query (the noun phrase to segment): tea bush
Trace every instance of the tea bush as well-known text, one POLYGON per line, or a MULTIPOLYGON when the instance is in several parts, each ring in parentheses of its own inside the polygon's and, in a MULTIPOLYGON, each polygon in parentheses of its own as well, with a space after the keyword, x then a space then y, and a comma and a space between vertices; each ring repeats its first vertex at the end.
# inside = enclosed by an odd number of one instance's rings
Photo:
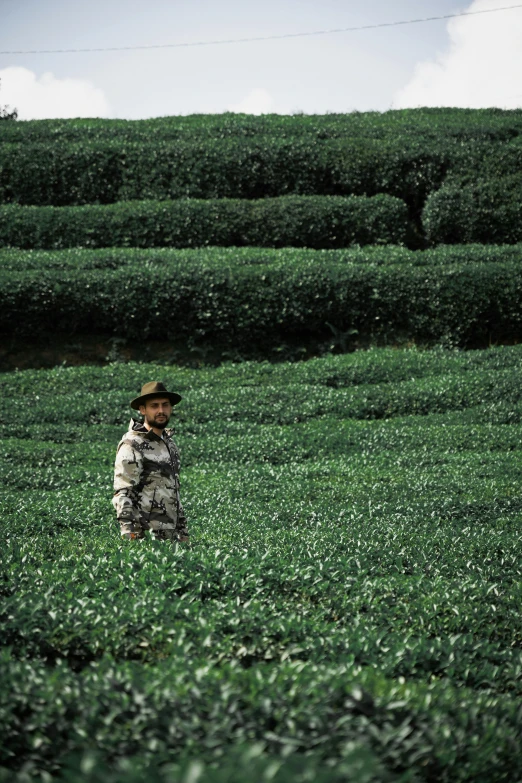
POLYGON ((275 780, 516 781, 519 768, 522 666, 520 497, 522 415, 520 347, 469 352, 375 350, 293 364, 243 363, 198 369, 134 363, 7 373, 0 376, 3 405, 0 417, 2 490, 0 560, 0 723, 2 739, 0 780, 107 781, 217 781, 250 778, 275 780), (176 438, 182 453, 182 493, 192 529, 191 548, 119 540, 110 502, 114 448, 129 418, 128 399, 150 378, 160 379, 184 396, 175 413, 176 438))
POLYGON ((29 143, 47 142, 51 137, 62 144, 67 143, 95 141, 110 141, 116 134, 127 142, 137 141, 247 138, 267 136, 284 139, 310 135, 319 138, 390 138, 419 136, 429 138, 445 137, 458 142, 510 142, 522 134, 522 114, 521 110, 437 108, 424 107, 383 112, 359 112, 319 115, 268 115, 256 116, 233 113, 163 117, 136 121, 100 119, 67 119, 41 120, 7 124, 1 128, 0 143, 29 143))
MULTIPOLYGON (((452 206, 463 185, 473 189, 477 174, 490 181, 509 178, 522 162, 520 111, 435 109, 421 109, 344 115, 251 117, 234 115, 175 117, 133 122, 113 120, 62 120, 4 124, 0 131, 0 203, 58 207, 172 200, 266 199, 287 196, 372 196, 385 194, 403 200, 416 227, 409 240, 417 246, 426 246, 421 214, 429 199, 424 218, 431 241, 459 241, 469 234, 476 242, 484 231, 489 232, 487 242, 512 242, 513 214, 503 218, 501 205, 494 218, 487 214, 487 195, 460 194, 465 203, 452 206), (483 199, 486 221, 475 215, 484 208, 475 203, 483 199)), ((38 247, 67 246, 61 238, 44 239, 49 227, 45 224, 57 220, 56 213, 41 213, 37 230, 24 223, 38 247)), ((100 245, 89 231, 80 243, 100 245)), ((22 219, 19 213, 7 212, 9 222, 22 219)), ((502 201, 502 184, 493 199, 502 201)), ((23 241, 20 236, 6 240, 12 244, 23 241)), ((200 219, 189 213, 193 223, 200 219)))
POLYGON ((288 195, 342 196, 388 194, 403 200, 420 231, 420 214, 428 197, 456 177, 475 179, 478 170, 484 178, 506 177, 521 166, 520 111, 422 109, 342 115, 255 118, 235 115, 175 117, 143 121, 91 120, 42 121, 11 124, 0 129, 0 202, 40 206, 65 206, 114 203, 127 200, 206 199, 255 199, 288 195))
POLYGON ((494 244, 500 242, 508 244, 520 242, 522 237, 522 177, 518 174, 500 178, 479 180, 468 184, 457 181, 449 183, 428 198, 423 213, 423 225, 429 240, 435 243, 473 243, 494 244))
POLYGON ((283 139, 271 136, 183 141, 147 140, 136 142, 126 142, 124 132, 109 141, 62 144, 53 139, 35 144, 0 144, 0 201, 39 206, 66 206, 149 199, 155 201, 184 198, 205 199, 255 199, 288 195, 342 196, 388 194, 402 199, 417 212, 430 192, 440 187, 454 152, 442 144, 411 139, 406 145, 403 139, 384 140, 367 138, 322 139, 312 136, 283 139))
POLYGON ((472 248, 468 251, 442 248, 427 254, 409 252, 400 248, 321 252, 306 251, 218 248, 195 252, 112 250, 41 254, 4 251, 0 254, 0 332, 5 335, 30 336, 52 321, 52 332, 72 335, 86 333, 111 335, 126 339, 171 339, 176 346, 193 342, 248 356, 253 345, 262 346, 266 353, 288 338, 303 341, 313 338, 343 350, 357 339, 411 340, 460 346, 474 346, 521 337, 522 268, 518 259, 519 248, 472 248))
POLYGON ((301 263, 303 268, 353 264, 369 266, 385 266, 399 264, 430 267, 457 264, 510 263, 519 261, 521 256, 521 246, 511 245, 478 245, 443 245, 421 251, 414 251, 403 246, 387 245, 316 250, 307 248, 209 247, 179 249, 167 248, 105 248, 87 249, 79 247, 57 250, 22 250, 18 248, 0 248, 0 270, 17 272, 31 270, 42 271, 55 270, 118 269, 139 265, 144 268, 170 266, 204 266, 211 269, 229 268, 233 266, 259 266, 275 264, 286 264, 291 267, 301 263))
POLYGON ((75 247, 144 247, 236 246, 333 248, 359 244, 400 244, 406 241, 410 229, 406 206, 402 201, 391 196, 377 195, 371 198, 362 196, 340 197, 306 197, 292 196, 252 201, 225 199, 210 200, 184 199, 157 202, 147 201, 76 207, 23 207, 16 205, 0 206, 0 245, 34 249, 45 249, 75 247))

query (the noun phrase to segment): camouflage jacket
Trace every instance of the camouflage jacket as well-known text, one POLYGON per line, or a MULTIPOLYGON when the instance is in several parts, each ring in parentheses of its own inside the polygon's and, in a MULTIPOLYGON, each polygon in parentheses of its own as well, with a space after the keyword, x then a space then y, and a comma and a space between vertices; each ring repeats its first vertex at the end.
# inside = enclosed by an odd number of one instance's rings
POLYGON ((179 479, 180 463, 178 450, 171 437, 172 429, 164 430, 165 438, 160 437, 139 422, 131 419, 129 430, 123 437, 118 446, 115 465, 113 504, 119 521, 135 523, 146 529, 151 527, 151 523, 159 523, 160 527, 175 528, 180 536, 188 536, 186 518, 181 504, 179 491, 180 485, 179 479))

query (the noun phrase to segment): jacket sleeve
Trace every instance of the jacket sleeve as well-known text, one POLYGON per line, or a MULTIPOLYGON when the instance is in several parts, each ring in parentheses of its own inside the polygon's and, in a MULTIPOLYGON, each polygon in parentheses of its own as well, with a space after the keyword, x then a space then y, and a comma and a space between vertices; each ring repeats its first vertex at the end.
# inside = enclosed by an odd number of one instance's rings
POLYGON ((180 472, 180 459, 179 450, 175 444, 171 439, 169 450, 170 448, 171 457, 175 471, 176 496, 177 514, 176 531, 180 536, 187 537, 189 536, 188 525, 186 515, 181 502, 180 493, 180 480, 179 476, 180 472))
POLYGON ((179 489, 177 492, 177 498, 178 514, 177 518, 176 529, 179 535, 185 537, 189 537, 188 525, 185 513, 180 500, 179 489))
POLYGON ((117 453, 115 462, 113 503, 118 520, 125 522, 140 522, 138 487, 142 478, 143 462, 141 453, 132 446, 132 442, 125 440, 120 443, 117 453))

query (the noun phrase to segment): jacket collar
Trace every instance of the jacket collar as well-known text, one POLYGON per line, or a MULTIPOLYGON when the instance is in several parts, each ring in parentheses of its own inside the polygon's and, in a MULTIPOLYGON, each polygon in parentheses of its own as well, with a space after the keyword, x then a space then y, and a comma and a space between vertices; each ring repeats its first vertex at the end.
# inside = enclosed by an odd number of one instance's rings
MULTIPOLYGON (((147 439, 152 440, 156 439, 161 440, 161 439, 152 429, 150 430, 147 429, 142 422, 138 421, 133 418, 131 418, 129 425, 129 430, 134 434, 138 434, 147 439)), ((168 438, 172 437, 173 428, 165 428, 164 431, 168 438)))

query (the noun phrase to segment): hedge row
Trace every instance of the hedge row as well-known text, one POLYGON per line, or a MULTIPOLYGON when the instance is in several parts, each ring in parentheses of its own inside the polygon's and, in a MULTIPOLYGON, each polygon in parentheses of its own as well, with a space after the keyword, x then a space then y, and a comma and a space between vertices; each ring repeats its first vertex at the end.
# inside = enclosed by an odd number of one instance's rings
MULTIPOLYGON (((381 194, 373 196, 284 196, 256 200, 234 199, 179 199, 172 201, 132 201, 101 205, 95 204, 76 207, 35 207, 6 204, 0 207, 0 246, 42 249, 73 247, 169 247, 232 246, 339 248, 357 244, 407 244, 413 248, 421 246, 423 238, 410 220, 405 202, 393 196, 381 194)), ((467 244, 515 244, 522 241, 522 174, 470 183, 456 178, 428 197, 422 213, 422 226, 428 243, 467 244)))
POLYGON ((493 244, 501 242, 514 244, 522 240, 522 174, 517 174, 509 177, 498 178, 464 184, 458 181, 449 183, 440 190, 429 197, 423 212, 423 224, 428 239, 435 243, 474 243, 493 244))
POLYGON ((158 200, 182 198, 256 198, 286 195, 372 195, 386 193, 405 199, 411 208, 418 211, 429 193, 440 186, 453 158, 464 153, 458 148, 448 149, 439 142, 363 139, 325 140, 309 137, 288 140, 266 137, 259 139, 212 139, 204 141, 155 141, 129 142, 117 137, 111 141, 61 144, 52 139, 40 144, 0 144, 0 202, 42 206, 47 205, 62 206, 149 199, 158 200))
POLYGON ((202 259, 191 264, 182 259, 149 266, 138 263, 115 269, 57 269, 21 272, 0 271, 0 330, 4 335, 27 336, 42 332, 42 324, 52 324, 53 333, 81 334, 94 333, 130 338, 171 340, 175 345, 193 341, 239 349, 264 346, 285 338, 335 338, 343 349, 354 336, 392 340, 404 338, 451 345, 470 346, 522 336, 522 267, 518 261, 475 264, 454 264, 417 267, 406 263, 384 266, 342 263, 316 264, 313 259, 286 258, 272 263, 205 264, 202 259))
POLYGON ((80 207, 26 207, 11 205, 0 206, 0 246, 14 246, 23 248, 46 249, 78 246, 91 247, 148 247, 235 246, 335 248, 358 244, 401 244, 415 239, 409 225, 407 209, 403 201, 390 196, 379 195, 372 197, 305 197, 291 196, 253 201, 220 199, 216 200, 183 199, 163 202, 124 202, 111 205, 92 205, 80 207))
POLYGON ((97 249, 73 248, 58 250, 22 250, 18 248, 0 248, 0 270, 16 272, 33 270, 41 272, 53 270, 107 270, 141 266, 146 268, 179 267, 201 265, 210 270, 246 266, 268 265, 324 269, 332 266, 359 265, 368 267, 406 264, 417 267, 432 267, 453 265, 519 263, 522 256, 522 245, 442 245, 422 251, 414 251, 402 246, 382 245, 328 250, 316 250, 308 248, 210 247, 181 249, 165 248, 101 248, 97 249))
POLYGON ((425 140, 447 138, 457 142, 478 141, 507 141, 522 134, 522 110, 437 108, 418 108, 376 112, 354 112, 346 114, 307 115, 265 115, 257 117, 232 113, 166 117, 135 121, 98 119, 41 120, 3 124, 0 128, 0 142, 20 142, 25 143, 46 142, 51 138, 62 142, 84 142, 88 140, 110 140, 117 136, 125 143, 135 141, 194 139, 250 138, 264 136, 293 139, 304 136, 314 136, 318 138, 404 138, 421 137, 425 140))
MULTIPOLYGON (((356 244, 406 244, 414 248, 422 245, 423 239, 410 220, 405 202, 393 196, 381 194, 373 196, 286 196, 254 200, 238 199, 182 199, 163 201, 133 201, 75 207, 35 207, 12 204, 0 206, 0 246, 41 249, 56 249, 70 247, 176 247, 231 246, 341 248, 356 244)), ((422 213, 422 224, 428 242, 455 244, 477 243, 488 244, 514 244, 522 241, 522 174, 468 183, 454 179, 429 197, 422 213)))
POLYGON ((174 142, 165 140, 126 142, 124 137, 105 141, 62 144, 53 139, 36 144, 0 144, 0 202, 42 206, 66 206, 136 200, 159 200, 183 198, 256 198, 286 195, 371 195, 385 193, 404 199, 414 216, 418 216, 429 194, 439 189, 448 175, 474 176, 479 169, 482 176, 505 176, 522 166, 522 145, 516 140, 511 144, 478 143, 457 145, 441 138, 431 139, 413 137, 388 139, 356 138, 326 140, 308 136, 288 140, 277 138, 185 140, 174 142))

